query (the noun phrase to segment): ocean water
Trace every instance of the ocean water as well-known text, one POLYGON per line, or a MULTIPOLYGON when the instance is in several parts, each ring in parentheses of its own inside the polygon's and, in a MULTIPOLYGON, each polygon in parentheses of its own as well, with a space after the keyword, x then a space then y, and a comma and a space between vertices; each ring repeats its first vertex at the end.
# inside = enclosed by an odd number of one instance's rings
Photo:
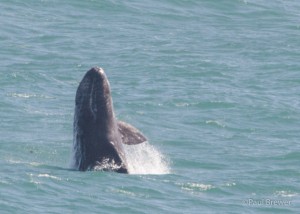
POLYGON ((0 201, 0 213, 192 213, 298 213, 300 208, 300 101, 300 2, 295 0, 276 0, 272 1, 252 0, 164 0, 132 0, 128 1, 106 0, 0 0, 0 201), (110 81, 116 116, 140 129, 148 138, 148 143, 126 148, 130 171, 129 175, 97 171, 79 172, 70 169, 73 134, 73 118, 75 93, 82 76, 93 66, 103 67, 110 81))

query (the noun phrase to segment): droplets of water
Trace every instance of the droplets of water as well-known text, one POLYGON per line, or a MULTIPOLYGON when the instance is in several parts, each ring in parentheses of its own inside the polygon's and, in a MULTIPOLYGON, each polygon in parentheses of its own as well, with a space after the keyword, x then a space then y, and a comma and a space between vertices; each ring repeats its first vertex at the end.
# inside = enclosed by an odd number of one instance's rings
POLYGON ((124 146, 128 166, 128 170, 130 174, 169 174, 170 172, 169 162, 165 156, 153 146, 148 143, 149 142, 144 142, 144 143, 132 146, 128 145, 124 146))
POLYGON ((107 158, 105 160, 104 158, 101 162, 97 162, 96 166, 92 168, 94 169, 92 170, 101 171, 117 171, 122 168, 122 165, 115 163, 115 161, 113 160, 111 160, 107 158))

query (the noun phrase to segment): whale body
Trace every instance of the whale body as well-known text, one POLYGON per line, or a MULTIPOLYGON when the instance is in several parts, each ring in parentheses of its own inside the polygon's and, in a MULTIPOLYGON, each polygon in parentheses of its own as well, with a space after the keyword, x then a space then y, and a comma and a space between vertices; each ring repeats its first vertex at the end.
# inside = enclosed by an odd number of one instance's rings
POLYGON ((113 171, 123 173, 128 173, 128 167, 124 150, 123 144, 133 145, 147 141, 146 137, 137 129, 130 124, 117 120, 114 113, 113 104, 109 82, 103 69, 98 67, 94 67, 87 71, 79 85, 76 93, 73 132, 73 162, 74 168, 81 171, 94 170, 113 171))

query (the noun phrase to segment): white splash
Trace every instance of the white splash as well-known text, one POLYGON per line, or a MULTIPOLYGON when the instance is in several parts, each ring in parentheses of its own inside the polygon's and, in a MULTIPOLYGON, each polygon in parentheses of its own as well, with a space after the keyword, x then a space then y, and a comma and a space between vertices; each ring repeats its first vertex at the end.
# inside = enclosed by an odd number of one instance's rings
POLYGON ((121 165, 116 164, 114 160, 111 161, 107 158, 103 160, 100 163, 98 160, 96 166, 93 167, 93 170, 100 171, 116 171, 118 170, 123 166, 121 165))
POLYGON ((227 126, 225 125, 221 122, 216 120, 208 120, 207 119, 206 124, 211 124, 219 126, 223 128, 224 128, 227 126))
POLYGON ((49 178, 56 180, 62 180, 62 179, 56 176, 51 175, 47 174, 38 174, 37 178, 38 177, 42 177, 49 178))
POLYGON ((276 196, 287 197, 295 197, 299 194, 294 192, 288 191, 276 191, 275 194, 276 196))
POLYGON ((128 166, 128 170, 130 174, 170 174, 169 163, 167 160, 155 147, 146 142, 143 143, 135 145, 124 145, 125 153, 127 161, 128 166))
POLYGON ((7 94, 10 96, 20 98, 26 98, 24 99, 33 98, 44 98, 49 99, 53 98, 45 95, 30 94, 24 93, 13 93, 11 94, 7 94))
POLYGON ((178 183, 179 186, 181 186, 181 189, 184 190, 191 192, 198 191, 205 191, 215 188, 215 187, 209 184, 193 183, 188 183, 184 184, 178 183))

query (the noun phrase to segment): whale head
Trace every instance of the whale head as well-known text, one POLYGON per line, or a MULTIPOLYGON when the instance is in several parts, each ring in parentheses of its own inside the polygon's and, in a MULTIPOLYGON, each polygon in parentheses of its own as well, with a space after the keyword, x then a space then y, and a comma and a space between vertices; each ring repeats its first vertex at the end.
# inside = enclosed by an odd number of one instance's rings
POLYGON ((101 165, 101 163, 106 162, 107 168, 112 167, 120 167, 120 170, 124 168, 125 159, 121 142, 121 138, 119 134, 116 120, 114 116, 113 106, 110 89, 110 85, 103 69, 96 67, 94 67, 87 72, 80 83, 76 92, 74 122, 74 150, 75 160, 74 167, 83 171, 89 169, 93 169, 94 166, 101 165))
POLYGON ((83 110, 95 119, 95 120, 100 119, 105 119, 110 116, 109 114, 113 114, 111 94, 110 89, 110 85, 103 69, 102 68, 94 67, 87 72, 83 78, 77 90, 75 103, 77 108, 78 107, 83 110), (108 115, 105 115, 106 112, 108 115))
POLYGON ((73 168, 83 171, 88 170, 97 170, 112 171, 124 173, 128 173, 128 167, 123 146, 123 144, 132 145, 138 144, 146 141, 147 140, 140 131, 130 124, 117 120, 114 115, 113 103, 111 96, 110 85, 103 69, 95 67, 87 71, 79 85, 76 93, 73 131, 74 135, 73 146, 73 168))

